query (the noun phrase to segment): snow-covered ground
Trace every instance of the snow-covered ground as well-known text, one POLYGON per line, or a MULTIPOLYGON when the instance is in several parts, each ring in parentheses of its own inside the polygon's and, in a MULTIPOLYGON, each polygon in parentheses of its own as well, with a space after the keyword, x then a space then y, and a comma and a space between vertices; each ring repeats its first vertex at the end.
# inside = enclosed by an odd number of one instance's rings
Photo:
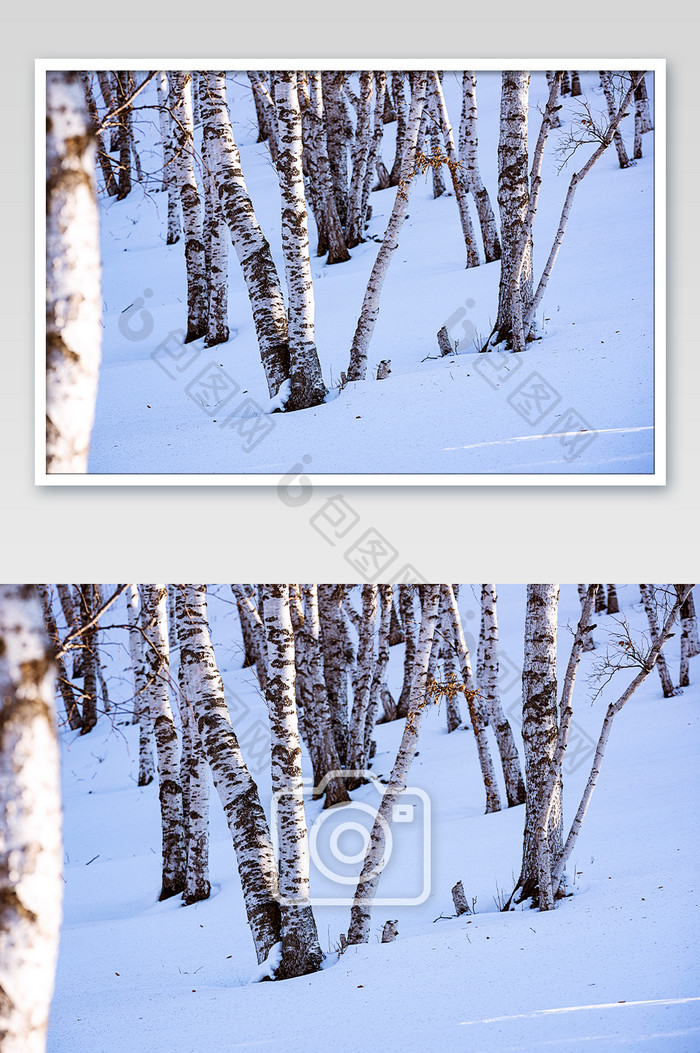
MULTIPOLYGON (((654 471, 654 132, 644 135, 644 159, 623 172, 611 147, 578 188, 564 242, 537 320, 540 337, 523 355, 477 355, 476 345, 488 336, 496 315, 499 263, 466 270, 464 245, 453 195, 433 199, 431 182, 415 177, 408 216, 384 287, 366 381, 351 383, 338 394, 366 284, 397 190, 374 191, 368 241, 353 250, 350 262, 331 266, 312 256, 316 309, 316 339, 330 400, 321 407, 295 413, 263 413, 269 402, 247 295, 234 252, 230 253, 229 342, 216 348, 181 344, 186 324, 186 278, 182 245, 165 246, 166 205, 158 177, 147 194, 137 183, 126 201, 101 200, 104 313, 103 359, 89 469, 92 474, 229 474, 278 478, 303 459, 312 474, 616 475, 647 476, 654 471), (446 324, 459 353, 440 360, 435 333, 446 324), (380 360, 391 360, 392 375, 378 383, 373 378, 380 360)), ((228 79, 229 102, 246 179, 261 226, 269 239, 280 275, 284 274, 277 179, 265 144, 256 144, 257 128, 246 74, 233 72, 228 79)), ((534 272, 539 277, 553 240, 570 177, 593 147, 586 147, 559 173, 556 130, 548 142, 535 235, 534 272)), ((477 76, 481 172, 496 208, 500 74, 487 71, 477 76)), ((137 130, 144 169, 157 174, 161 164, 154 110, 138 114, 137 130)), ((534 144, 547 91, 544 72, 532 76, 529 135, 534 144)), ((443 80, 453 127, 459 127, 461 74, 449 70, 443 80)), ((604 107, 596 72, 580 74, 596 110, 604 107)), ((386 125, 382 156, 391 168, 396 124, 386 125)), ((577 103, 567 96, 562 113, 564 126, 577 103)), ((622 125, 630 151, 631 117, 622 125)), ((155 87, 147 86, 144 101, 154 103, 155 87)), ((311 218, 312 252, 317 238, 311 218)))
MULTIPOLYGON (((421 905, 375 908, 370 944, 338 955, 334 951, 350 917, 346 906, 318 906, 315 913, 327 962, 318 974, 278 983, 248 983, 257 971, 231 841, 217 797, 212 794, 211 900, 183 909, 178 898, 160 904, 160 830, 157 787, 137 788, 138 731, 117 715, 104 718, 88 737, 62 732, 65 809, 65 915, 48 1047, 51 1053, 108 1053, 120 1049, 183 1053, 266 1050, 349 1053, 365 1046, 382 1050, 562 1051, 622 1049, 697 1051, 700 1046, 700 997, 698 885, 700 686, 665 701, 655 672, 616 719, 598 784, 570 865, 571 895, 551 913, 498 911, 496 901, 511 890, 519 870, 524 808, 486 815, 472 732, 445 733, 443 712, 431 710, 424 725, 410 782, 431 801, 429 896, 421 905), (461 878, 475 914, 452 920, 451 887, 461 878), (399 937, 393 945, 378 943, 383 922, 398 918, 399 937)), ((270 797, 267 716, 249 670, 241 670, 239 632, 228 586, 211 586, 209 613, 234 725, 269 815, 270 797)), ((626 686, 628 673, 620 673, 591 706, 587 681, 597 653, 584 654, 574 700, 574 729, 565 768, 565 824, 570 822, 586 779, 606 704, 626 686)), ((498 586, 504 707, 515 720, 519 706, 525 586, 498 586)), ((576 586, 561 586, 559 666, 564 666, 579 608, 576 586)), ((110 645, 110 690, 116 701, 129 699, 128 660, 121 644, 110 645)), ((396 723, 377 728, 376 775, 387 776, 402 729, 396 723)), ((645 627, 636 586, 618 587, 624 614, 637 629, 645 627)), ((466 585, 459 600, 470 647, 478 633, 477 602, 466 585)), ((401 685, 402 648, 391 651, 389 685, 395 693, 401 685)), ((328 813, 332 824, 363 818, 355 803, 328 813)), ((423 878, 423 858, 414 855, 404 883, 423 878)), ((678 633, 668 644, 669 661, 677 681, 678 633)), ((311 893, 324 896, 330 885, 314 870, 311 893)), ((610 618, 598 615, 597 643, 602 645, 610 618)), ((353 801, 372 803, 372 786, 355 792, 353 801)), ((400 853, 405 831, 394 824, 395 852, 400 853)), ((307 811, 310 825, 321 815, 318 803, 307 811)), ((380 896, 397 880, 388 870, 380 896)), ((335 866, 333 859, 321 849, 322 863, 335 866)))

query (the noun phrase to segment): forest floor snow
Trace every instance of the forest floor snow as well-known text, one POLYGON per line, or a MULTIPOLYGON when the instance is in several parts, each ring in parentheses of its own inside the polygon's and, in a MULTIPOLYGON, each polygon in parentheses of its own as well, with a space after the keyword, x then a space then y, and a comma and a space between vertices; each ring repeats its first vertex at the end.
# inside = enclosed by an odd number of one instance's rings
MULTIPOLYGON (((365 1046, 386 1051, 469 1050, 479 1053, 628 1049, 694 1051, 700 1048, 700 917, 698 897, 700 686, 664 701, 654 673, 616 719, 596 790, 569 868, 571 895, 549 914, 522 909, 503 914, 497 906, 512 889, 520 867, 524 806, 487 815, 472 733, 464 728, 446 735, 444 710, 428 712, 410 776, 415 801, 414 822, 394 826, 394 850, 378 894, 428 893, 419 905, 374 907, 370 944, 337 953, 340 934, 348 930, 348 906, 316 906, 315 913, 326 960, 321 973, 283 982, 261 983, 245 914, 230 835, 214 790, 211 802, 211 899, 185 908, 178 897, 159 904, 160 828, 157 785, 137 788, 138 732, 115 710, 88 737, 62 731, 65 873, 64 920, 48 1047, 50 1053, 112 1053, 116 1050, 186 1053, 266 1050, 349 1053, 365 1046), (460 879, 475 913, 454 919, 450 889, 460 879), (397 918, 400 937, 392 944, 379 943, 383 923, 397 918), (422 829, 432 857, 424 868, 422 829)), ((228 586, 212 586, 209 603, 214 638, 234 727, 270 815, 269 736, 265 709, 249 670, 240 670, 240 636, 228 586)), ((598 658, 608 617, 597 615, 599 651, 584 654, 574 697, 574 727, 565 767, 564 820, 569 825, 588 774, 606 704, 620 693, 631 673, 620 672, 592 705, 587 680, 598 658)), ((499 586, 503 701, 513 723, 517 723, 525 586, 499 586)), ((372 785, 353 793, 353 804, 322 813, 318 802, 307 807, 308 824, 369 820, 358 804, 372 804, 372 785)), ((400 722, 378 726, 374 774, 388 777, 401 730, 400 722)), ((575 586, 563 586, 560 611, 560 664, 564 666, 579 607, 575 586)), ((112 695, 125 706, 129 701, 128 659, 121 643, 109 650, 112 695)), ((459 599, 469 645, 478 633, 477 600, 465 586, 459 599)), ((635 586, 620 588, 621 604, 632 625, 644 625, 635 586)), ((313 866, 312 895, 346 892, 313 866)), ((391 651, 389 686, 395 694, 401 686, 403 647, 391 651)), ((317 828, 320 859, 339 874, 346 873, 317 828)), ((677 678, 678 635, 670 641, 669 660, 677 678)), ((339 840, 347 856, 352 844, 339 840)))
MULTIPOLYGON (((495 321, 500 263, 465 270, 465 251, 454 195, 433 198, 431 180, 414 177, 407 218, 383 288, 378 320, 370 347, 368 379, 340 389, 366 285, 396 194, 395 188, 372 193, 368 240, 353 250, 350 262, 331 266, 312 255, 318 352, 329 396, 325 405, 300 412, 272 414, 244 283, 233 250, 230 255, 229 342, 206 350, 202 340, 183 346, 186 323, 186 278, 182 244, 165 245, 166 201, 160 188, 160 152, 153 118, 139 119, 136 130, 144 170, 154 174, 147 191, 138 183, 125 201, 101 198, 104 316, 103 357, 89 467, 93 474, 229 474, 282 476, 297 462, 317 474, 648 474, 654 471, 654 198, 653 132, 644 135, 644 158, 622 172, 611 147, 578 188, 565 238, 537 320, 538 339, 522 354, 478 355, 495 321), (440 359, 435 333, 445 324, 458 354, 440 359), (390 359, 392 373, 382 382, 374 379, 379 361, 390 359)), ((279 190, 266 145, 259 144, 249 86, 243 74, 229 74, 228 91, 234 127, 252 200, 283 280, 279 190)), ((559 173, 558 132, 550 133, 534 241, 534 273, 538 279, 552 244, 571 174, 594 147, 583 147, 559 173)), ((500 73, 478 74, 480 164, 496 211, 500 73)), ((534 144, 547 91, 544 72, 532 76, 529 136, 534 144)), ((459 128, 462 75, 447 71, 443 84, 453 126, 459 128)), ((582 82, 597 110, 604 105, 595 73, 582 73, 582 82)), ((385 126, 383 157, 392 166, 396 124, 385 126)), ((566 97, 562 123, 567 124, 577 102, 566 97)), ((316 232, 311 218, 311 247, 315 252, 316 232)))

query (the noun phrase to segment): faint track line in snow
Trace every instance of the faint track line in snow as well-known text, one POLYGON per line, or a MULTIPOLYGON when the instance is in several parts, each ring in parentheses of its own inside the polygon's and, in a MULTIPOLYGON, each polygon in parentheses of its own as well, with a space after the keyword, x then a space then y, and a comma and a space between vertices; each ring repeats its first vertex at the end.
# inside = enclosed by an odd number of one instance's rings
MULTIPOLYGON (((536 441, 542 439, 558 439, 575 436, 580 433, 564 431, 528 436, 521 436, 470 444, 448 447, 444 447, 445 453, 459 450, 474 449, 483 447, 507 445, 523 442, 536 441)), ((596 435, 617 434, 628 434, 645 431, 654 431, 653 426, 642 426, 638 427, 627 427, 603 429, 596 429, 596 435)))
POLYGON ((467 1026, 479 1024, 488 1024, 519 1019, 528 1019, 574 1012, 609 1009, 624 1007, 632 1007, 685 1004, 700 1001, 700 996, 691 996, 690 997, 663 999, 656 999, 629 1001, 624 1000, 619 1002, 552 1008, 536 1010, 529 1013, 512 1014, 493 1018, 486 1018, 479 1020, 460 1022, 461 1026, 467 1026))

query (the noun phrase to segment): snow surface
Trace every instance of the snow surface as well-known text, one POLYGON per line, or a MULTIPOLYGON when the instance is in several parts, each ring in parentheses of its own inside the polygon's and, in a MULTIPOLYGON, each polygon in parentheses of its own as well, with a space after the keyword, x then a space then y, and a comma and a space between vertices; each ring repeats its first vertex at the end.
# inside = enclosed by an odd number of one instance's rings
MULTIPOLYGON (((148 194, 138 185, 122 203, 101 196, 104 312, 103 360, 89 467, 90 473, 240 474, 279 477, 304 458, 312 473, 538 474, 651 474, 654 470, 654 229, 653 132, 643 136, 644 159, 622 172, 611 147, 579 186, 563 244, 537 320, 540 339, 522 355, 477 355, 476 345, 487 338, 495 318, 500 263, 465 270, 465 250, 453 195, 433 199, 431 182, 415 177, 406 222, 383 289, 380 312, 370 349, 368 379, 339 390, 368 278, 397 190, 374 191, 368 240, 353 250, 350 262, 331 266, 312 255, 316 311, 316 340, 325 381, 338 397, 313 410, 272 414, 248 301, 235 253, 230 250, 229 343, 205 350, 202 340, 182 346, 186 317, 186 280, 182 244, 165 246, 166 202, 160 191, 157 119, 145 109, 136 124, 143 168, 155 174, 148 194), (459 354, 440 359, 435 334, 446 323, 459 354), (373 378, 380 360, 390 359, 392 375, 377 383, 373 378)), ((244 73, 230 73, 227 84, 233 124, 254 206, 284 283, 278 184, 265 144, 259 144, 249 84, 244 73)), ((571 174, 593 148, 588 146, 558 174, 555 130, 548 141, 535 234, 534 270, 538 278, 553 240, 571 174)), ((478 74, 480 164, 496 210, 500 74, 478 74)), ((529 140, 534 144, 547 91, 544 73, 532 74, 529 140)), ((443 80, 453 127, 459 128, 461 74, 449 70, 443 80)), ((604 106, 595 72, 580 75, 597 111, 604 106)), ((389 168, 393 160, 396 124, 386 125, 382 153, 389 168)), ((576 103, 567 96, 562 113, 564 122, 576 103)), ((145 102, 155 102, 155 86, 143 92, 145 102)), ((632 117, 621 126, 629 141, 632 117)), ((317 235, 311 219, 311 246, 314 253, 317 235)))
MULTIPOLYGON (((374 909, 370 944, 337 954, 340 934, 348 930, 349 908, 318 906, 314 909, 326 958, 322 972, 293 980, 262 984, 246 919, 232 844, 221 808, 212 789, 211 899, 183 909, 179 897, 160 904, 160 829, 157 786, 137 788, 138 731, 115 712, 86 737, 61 732, 65 807, 65 914, 48 1046, 50 1053, 110 1053, 118 1049, 184 1053, 269 1050, 349 1053, 367 1044, 381 1050, 562 1051, 627 1049, 695 1051, 700 1047, 700 998, 698 885, 700 686, 664 701, 655 672, 617 717, 594 795, 570 867, 570 892, 553 913, 499 912, 495 901, 511 891, 519 870, 524 807, 486 815, 472 732, 446 733, 444 711, 428 712, 409 780, 432 801, 430 887, 424 904, 374 909), (476 913, 454 919, 450 889, 460 879, 476 913), (399 938, 389 945, 378 942, 386 918, 398 918, 399 938)), ((228 586, 209 587, 213 636, 234 725, 270 815, 269 735, 264 705, 249 670, 240 669, 240 636, 228 586)), ((620 693, 632 674, 621 672, 591 706, 587 678, 600 651, 584 655, 574 698, 574 727, 565 769, 565 823, 570 823, 583 787, 607 702, 620 693)), ((504 707, 514 720, 519 706, 525 586, 498 586, 504 707)), ((112 631, 108 650, 111 695, 124 704, 130 699, 126 638, 112 631)), ((576 586, 562 586, 560 610, 560 667, 565 665, 579 607, 576 586)), ((387 777, 402 730, 399 722, 378 727, 374 773, 387 777)), ((478 635, 477 601, 467 585, 459 596, 468 644, 478 635)), ((363 819, 355 804, 321 814, 319 801, 306 809, 309 824, 330 813, 329 824, 363 819)), ((623 611, 634 627, 645 627, 636 587, 618 587, 623 611)), ((389 685, 395 694, 402 683, 402 646, 391 650, 389 685)), ((314 868, 311 894, 323 897, 332 885, 314 868)), ((423 873, 417 858, 403 868, 406 886, 423 873)), ((678 679, 678 634, 668 644, 670 667, 678 679)), ((395 852, 413 824, 393 825, 395 852)), ((354 802, 372 802, 373 785, 353 793, 354 802)), ((397 878, 389 866, 378 890, 382 896, 397 878)), ((597 615, 599 648, 611 618, 597 615)), ((348 856, 356 844, 338 842, 348 856)))

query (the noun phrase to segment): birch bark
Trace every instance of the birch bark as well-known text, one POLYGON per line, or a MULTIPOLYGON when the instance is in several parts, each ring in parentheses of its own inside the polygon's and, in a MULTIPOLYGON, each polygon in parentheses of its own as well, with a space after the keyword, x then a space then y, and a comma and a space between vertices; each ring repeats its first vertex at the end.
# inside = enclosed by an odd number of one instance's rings
MULTIPOLYGON (((528 899, 538 902, 539 884, 537 825, 548 789, 547 780, 556 747, 558 730, 556 656, 557 652, 557 621, 559 586, 552 584, 530 584, 527 588, 527 602, 524 641, 523 688, 523 718, 522 731, 525 754, 525 775, 527 791, 522 866, 517 885, 511 898, 518 902, 528 899)), ((549 808, 548 847, 551 860, 560 857, 562 843, 561 778, 559 774, 551 791, 549 808)))
POLYGON ((312 909, 309 902, 309 849, 303 797, 301 758, 295 697, 295 674, 294 637, 290 614, 288 586, 271 584, 264 587, 263 616, 267 646, 269 676, 266 692, 272 736, 272 788, 276 803, 279 856, 279 892, 281 919, 282 955, 277 975, 280 979, 307 974, 318 969, 323 958, 312 909))
POLYGON ((425 591, 409 711, 399 748, 387 787, 382 797, 370 836, 370 840, 355 894, 347 940, 349 944, 367 943, 369 939, 372 904, 378 888, 385 846, 384 830, 389 827, 394 807, 399 801, 406 786, 406 780, 417 746, 419 733, 426 707, 426 687, 429 660, 439 614, 440 585, 426 585, 425 591))
POLYGON ((134 699, 134 721, 139 723, 139 754, 138 787, 150 784, 155 776, 153 753, 153 733, 147 697, 145 693, 146 685, 146 676, 143 633, 140 616, 140 606, 138 588, 136 584, 129 584, 127 591, 127 608, 129 651, 133 677, 134 699))
POLYGON ((44 1053, 58 948, 62 893, 62 862, 59 754, 55 725, 54 688, 54 667, 44 629, 40 604, 33 585, 1 585, 0 590, 0 830, 0 904, 0 1033, 4 1053, 44 1053))
POLYGON ((46 264, 46 473, 86 473, 101 353, 101 320, 102 302, 100 276, 99 222, 95 186, 95 141, 91 130, 78 72, 54 71, 47 73, 47 116, 46 193, 47 211, 46 264))
POLYGON ((162 884, 159 900, 164 900, 182 892, 184 887, 186 858, 178 742, 169 695, 167 604, 167 587, 162 584, 142 584, 140 591, 144 640, 144 657, 147 681, 144 694, 154 732, 156 746, 162 828, 162 884))
POLYGON ((258 963, 263 962, 280 938, 277 870, 267 822, 259 797, 257 787, 243 760, 226 705, 222 680, 217 666, 206 617, 206 585, 179 585, 187 615, 178 622, 181 668, 185 669, 193 694, 192 703, 198 730, 202 739, 217 791, 226 815, 236 854, 247 916, 253 938, 258 963))
POLYGON ((482 631, 479 648, 484 650, 476 664, 483 672, 478 684, 480 698, 488 713, 497 742, 505 781, 508 807, 519 805, 525 802, 526 798, 518 751, 510 724, 502 708, 498 684, 499 670, 498 647, 497 596, 495 584, 483 584, 481 596, 482 620, 482 631))
POLYGON ((286 312, 280 282, 268 243, 258 223, 242 172, 240 156, 233 134, 226 101, 226 77, 224 72, 203 73, 206 87, 202 91, 201 105, 203 125, 211 128, 212 139, 211 162, 219 198, 246 284, 262 361, 270 396, 275 396, 289 375, 289 349, 286 312))
MULTIPOLYGON (((640 593, 647 616, 652 644, 656 642, 659 635, 659 628, 653 586, 646 584, 640 584, 640 593)), ((659 674, 664 698, 672 697, 676 694, 672 679, 663 653, 659 652, 655 663, 659 674)))
POLYGON ((292 410, 306 409, 323 403, 326 393, 315 343, 314 322, 314 299, 309 250, 308 221, 302 169, 302 128, 295 72, 279 71, 273 74, 274 99, 278 123, 279 145, 278 168, 282 206, 282 239, 288 294, 288 317, 291 393, 288 408, 292 410))
POLYGON ((445 145, 454 192, 457 203, 467 256, 467 268, 479 266, 479 257, 474 230, 469 212, 467 192, 467 188, 461 177, 459 169, 459 159, 455 145, 453 133, 443 93, 439 75, 433 71, 430 75, 430 84, 431 94, 437 108, 440 128, 445 145))
POLYGON ((173 144, 173 166, 174 176, 179 190, 182 213, 187 282, 188 310, 186 344, 207 334, 208 296, 203 235, 203 223, 199 189, 195 173, 193 159, 194 130, 192 108, 192 76, 189 72, 170 71, 170 106, 172 114, 173 144))
POLYGON ((442 596, 451 621, 453 638, 450 642, 456 649, 461 671, 464 690, 476 743, 478 756, 486 795, 486 814, 501 810, 501 803, 496 776, 485 730, 481 707, 476 703, 478 698, 471 667, 470 657, 465 638, 453 586, 442 585, 442 596))
POLYGON ((427 73, 420 71, 415 74, 414 86, 404 145, 400 182, 385 234, 370 275, 352 345, 347 376, 350 381, 365 379, 367 371, 367 359, 369 346, 379 312, 379 303, 382 289, 393 253, 398 247, 398 238, 407 213, 412 176, 414 171, 416 144, 427 86, 427 73))
MULTIPOLYGON (((68 678, 65 663, 62 656, 57 656, 55 660, 57 677, 57 685, 61 693, 66 714, 66 719, 71 730, 82 730, 82 720, 71 682, 68 678)), ((42 604, 45 627, 55 654, 58 650, 59 644, 58 630, 52 608, 50 586, 43 584, 37 584, 36 589, 42 604)))

